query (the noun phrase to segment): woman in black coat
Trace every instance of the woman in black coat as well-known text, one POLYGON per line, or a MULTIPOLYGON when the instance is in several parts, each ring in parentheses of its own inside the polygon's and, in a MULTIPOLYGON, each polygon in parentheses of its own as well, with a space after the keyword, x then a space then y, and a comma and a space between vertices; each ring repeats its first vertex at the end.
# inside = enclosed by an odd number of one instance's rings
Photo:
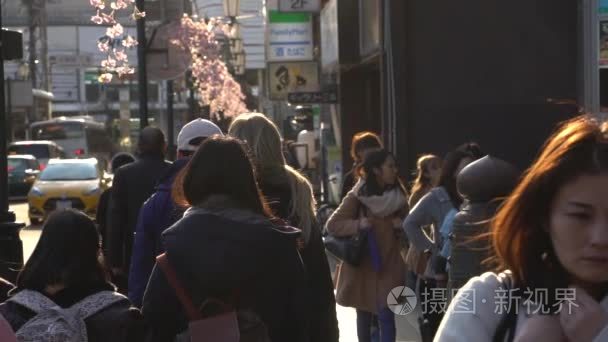
POLYGON ((276 216, 287 221, 302 230, 301 253, 309 281, 308 286, 311 299, 310 306, 310 324, 311 340, 317 342, 338 342, 339 334, 336 312, 336 306, 330 270, 322 239, 321 232, 315 217, 315 202, 311 186, 307 179, 286 164, 282 151, 281 137, 276 125, 262 114, 257 113, 241 115, 234 120, 228 134, 247 142, 258 172, 257 179, 263 193, 276 216))
POLYGON ((143 322, 139 310, 133 307, 128 299, 115 291, 115 287, 110 282, 101 257, 99 235, 93 221, 81 212, 66 210, 52 214, 43 228, 39 242, 28 261, 18 275, 16 286, 10 293, 9 299, 0 306, 0 313, 16 332, 37 315, 26 303, 40 300, 40 295, 45 297, 61 308, 68 308, 94 295, 99 299, 94 303, 97 312, 88 317, 82 317, 86 325, 86 336, 90 342, 117 341, 115 342, 140 341, 143 336, 143 322), (104 297, 103 301, 98 297, 101 293, 104 297))
MULTIPOLYGON (((177 178, 173 190, 176 203, 189 208, 182 219, 162 234, 162 240, 166 250, 166 257, 186 292, 191 296, 195 308, 211 298, 220 300, 238 311, 252 312, 260 318, 267 330, 271 341, 309 342, 309 324, 308 293, 305 287, 307 280, 297 247, 300 230, 274 224, 272 215, 256 184, 253 169, 241 142, 232 138, 213 137, 205 141, 196 152, 188 165, 177 178)), ((148 341, 172 341, 175 336, 185 330, 189 324, 184 309, 164 272, 156 264, 143 299, 143 314, 150 327, 148 341)))

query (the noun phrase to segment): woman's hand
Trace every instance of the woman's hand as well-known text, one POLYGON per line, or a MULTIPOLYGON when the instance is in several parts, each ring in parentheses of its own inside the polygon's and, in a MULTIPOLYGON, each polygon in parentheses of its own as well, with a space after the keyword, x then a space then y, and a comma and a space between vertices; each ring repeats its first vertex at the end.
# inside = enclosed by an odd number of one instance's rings
POLYGON ((564 304, 559 316, 562 328, 568 338, 572 341, 591 342, 608 324, 608 313, 605 312, 598 302, 582 289, 577 287, 576 290, 576 297, 573 305, 564 304))
POLYGON ((548 341, 563 342, 568 341, 562 330, 560 323, 559 316, 555 315, 533 315, 524 321, 523 325, 518 329, 518 332, 513 342, 531 342, 548 341))

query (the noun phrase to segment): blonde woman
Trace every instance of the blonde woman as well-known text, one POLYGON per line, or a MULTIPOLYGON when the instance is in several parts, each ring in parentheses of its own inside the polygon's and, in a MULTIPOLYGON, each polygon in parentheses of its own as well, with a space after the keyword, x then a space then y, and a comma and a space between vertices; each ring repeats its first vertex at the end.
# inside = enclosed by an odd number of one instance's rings
POLYGON ((411 190, 411 195, 408 201, 410 208, 413 208, 424 195, 429 192, 432 188, 437 186, 439 182, 441 174, 441 160, 437 155, 428 154, 420 157, 417 161, 417 168, 415 181, 413 182, 411 190))
POLYGON ((328 263, 325 253, 320 231, 315 218, 315 202, 311 186, 307 179, 286 164, 282 149, 282 140, 277 126, 262 114, 257 113, 241 114, 234 120, 229 129, 229 135, 245 141, 248 145, 256 168, 258 183, 271 208, 276 216, 289 222, 302 230, 304 245, 301 254, 308 274, 311 304, 310 323, 311 341, 338 341, 338 330, 332 281, 328 263))

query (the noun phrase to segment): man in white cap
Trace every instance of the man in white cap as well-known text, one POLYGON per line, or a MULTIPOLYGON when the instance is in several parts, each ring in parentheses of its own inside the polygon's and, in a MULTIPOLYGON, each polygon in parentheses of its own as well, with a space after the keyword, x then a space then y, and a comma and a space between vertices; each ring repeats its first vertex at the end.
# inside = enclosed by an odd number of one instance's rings
POLYGON ((134 240, 128 287, 128 296, 135 306, 141 307, 144 292, 154 265, 156 256, 164 252, 160 239, 161 233, 180 219, 183 213, 177 205, 173 202, 171 194, 172 186, 177 175, 186 165, 198 147, 205 139, 215 135, 223 135, 221 129, 211 121, 199 118, 187 123, 180 131, 177 138, 177 146, 178 158, 159 183, 154 194, 147 200, 140 210, 134 240))

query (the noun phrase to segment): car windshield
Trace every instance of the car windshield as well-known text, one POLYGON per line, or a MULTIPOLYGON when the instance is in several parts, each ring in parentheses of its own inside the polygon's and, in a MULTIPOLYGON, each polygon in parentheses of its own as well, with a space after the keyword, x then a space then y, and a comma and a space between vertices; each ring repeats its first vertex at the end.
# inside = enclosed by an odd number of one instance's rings
POLYGON ((92 180, 97 179, 98 173, 95 165, 87 163, 63 163, 61 164, 50 164, 41 174, 39 179, 45 181, 72 180, 92 180))
POLYGON ((27 161, 24 159, 17 159, 9 158, 8 161, 8 171, 9 173, 18 172, 26 172, 24 171, 28 169, 27 161))
POLYGON ((9 147, 8 152, 9 150, 9 155, 13 154, 26 155, 32 155, 38 159, 44 159, 50 157, 49 149, 48 145, 39 144, 35 144, 27 145, 13 145, 9 147))
POLYGON ((33 138, 35 140, 60 140, 82 138, 84 135, 84 128, 82 123, 72 122, 73 123, 65 122, 61 123, 45 124, 37 127, 32 130, 33 138))

